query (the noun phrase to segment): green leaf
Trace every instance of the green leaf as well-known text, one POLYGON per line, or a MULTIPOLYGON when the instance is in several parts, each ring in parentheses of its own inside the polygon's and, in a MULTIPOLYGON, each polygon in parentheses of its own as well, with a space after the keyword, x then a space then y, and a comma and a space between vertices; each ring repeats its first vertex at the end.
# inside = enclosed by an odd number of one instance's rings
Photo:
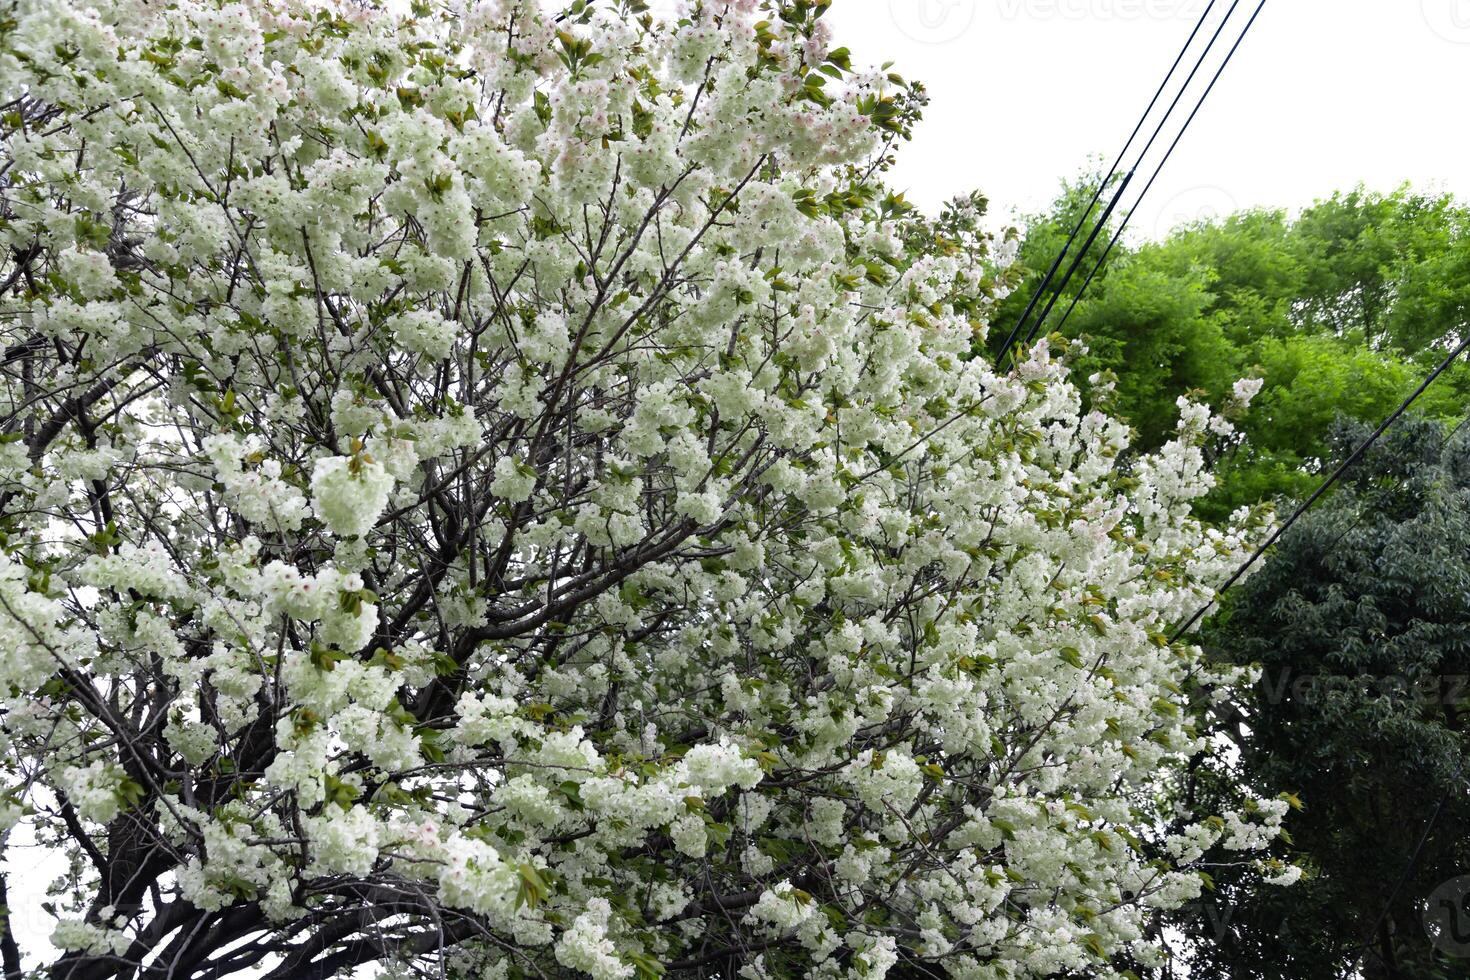
POLYGON ((514 908, 529 907, 533 909, 544 903, 551 893, 551 885, 541 870, 526 861, 516 864, 516 869, 519 883, 514 908))

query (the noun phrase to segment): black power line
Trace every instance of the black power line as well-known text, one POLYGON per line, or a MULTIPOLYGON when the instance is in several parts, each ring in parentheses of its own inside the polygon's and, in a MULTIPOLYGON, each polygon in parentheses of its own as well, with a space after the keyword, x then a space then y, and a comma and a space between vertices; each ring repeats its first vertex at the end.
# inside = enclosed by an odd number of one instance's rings
MULTIPOLYGON (((1234 0, 1217 27, 1165 113, 1137 158, 1135 169, 1140 166, 1159 137, 1237 9, 1242 0, 1234 0)), ((1113 209, 1121 198, 1128 182, 1126 179, 1119 189, 1107 211, 1099 220, 1083 250, 1075 257, 1065 276, 1053 292, 1046 306, 1025 336, 1025 343, 1030 344, 1063 294, 1096 238, 1104 229, 1113 209)), ((1247 23, 1175 138, 1164 158, 1155 169, 1153 176, 1134 204, 1134 211, 1153 184, 1163 166, 1196 115, 1236 50, 1250 29, 1260 11, 1260 6, 1247 23)), ((1134 174, 1130 169, 1129 178, 1134 174)), ((1126 219, 1121 226, 1126 226, 1126 219)))
MULTIPOLYGON (((1259 4, 1194 108, 1153 173, 1134 205, 1134 210, 1155 183, 1164 166, 1168 161, 1191 123, 1202 107, 1206 99, 1264 7, 1266 0, 1262 0, 1259 4)), ((1082 285, 1074 296, 1058 324, 1057 329, 1061 330, 1120 239, 1132 216, 1131 210, 1121 223, 1110 241, 1089 272, 1082 285)), ((1045 313, 1027 337, 1026 342, 1030 341, 1045 318, 1045 313)))
MULTIPOLYGON (((1366 440, 1362 442, 1264 544, 1257 548, 1247 560, 1216 593, 1215 598, 1200 608, 1171 638, 1172 643, 1185 634, 1251 566, 1276 541, 1333 485, 1430 386, 1470 345, 1469 334, 1440 363, 1435 369, 1366 440)), ((1459 782, 1467 760, 1462 753, 1453 775, 1426 822, 1416 845, 1379 912, 1348 960, 1347 970, 1354 970, 1370 947, 1372 939, 1387 916, 1404 885, 1408 882, 1421 857, 1443 808, 1459 782)), ((1470 421, 1470 416, 1465 416, 1451 431, 1446 441, 1452 440, 1470 421)), ((1333 548, 1363 519, 1361 515, 1336 538, 1333 548)))
POLYGON ((1223 594, 1240 581, 1244 575, 1284 533, 1314 505, 1340 478, 1412 405, 1470 346, 1470 333, 1467 334, 1409 396, 1361 443, 1335 469, 1250 556, 1215 593, 1215 597, 1203 605, 1174 633, 1171 642, 1176 641, 1194 627, 1223 594))
MULTIPOLYGON (((1175 642, 1191 630, 1231 587, 1330 489, 1470 346, 1470 335, 1466 336, 1395 410, 1375 429, 1249 557, 1217 591, 1212 599, 1200 607, 1175 632, 1170 642, 1175 642)), ((1111 169, 1103 179, 1058 256, 1007 339, 999 357, 1006 357, 1018 334, 1044 294, 1119 165, 1209 13, 1208 7, 1111 169)), ((1240 0, 1235 0, 1132 169, 1131 168, 1049 301, 1024 338, 1030 344, 1123 195, 1144 155, 1157 137, 1240 0)), ((1418 862, 1464 763, 1464 759, 1432 812, 1409 859, 1372 926, 1351 957, 1349 969, 1355 968, 1368 948, 1371 939, 1418 862)), ((1266 0, 1261 0, 1134 203, 1134 210, 1149 192, 1264 7, 1266 0)), ((1058 329, 1063 327, 1121 237, 1133 211, 1126 215, 1059 320, 1058 329)))
MULTIPOLYGON (((1035 289, 1026 308, 1011 331, 999 354, 1000 358, 1004 358, 1022 329, 1055 277, 1062 263, 1072 248, 1101 196, 1118 172, 1129 150, 1164 93, 1194 41, 1205 24, 1217 0, 1211 0, 1172 64, 1125 143, 1118 153, 1107 175, 1102 178, 1086 208, 1079 216, 1067 240, 1040 284, 1035 289)), ((1118 201, 1116 194, 1108 209, 1109 214, 1118 201)), ((1132 175, 1131 168, 1124 185, 1132 175)), ((1087 251, 1084 245, 1083 254, 1087 251)))

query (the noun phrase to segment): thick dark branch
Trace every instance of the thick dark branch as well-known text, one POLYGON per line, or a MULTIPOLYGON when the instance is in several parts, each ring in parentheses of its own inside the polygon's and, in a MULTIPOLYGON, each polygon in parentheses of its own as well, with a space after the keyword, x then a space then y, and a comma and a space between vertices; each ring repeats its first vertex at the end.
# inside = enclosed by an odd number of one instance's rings
POLYGON ((83 394, 66 400, 58 411, 35 435, 28 443, 28 452, 32 461, 39 460, 49 445, 61 432, 67 424, 82 417, 88 408, 100 401, 125 380, 128 372, 121 371, 99 382, 83 394))
MULTIPOLYGON (((386 937, 367 937, 357 940, 335 953, 301 969, 289 980, 329 980, 359 966, 396 955, 420 955, 438 950, 444 950, 483 932, 483 927, 473 920, 461 918, 439 928, 431 929, 397 940, 386 937)), ((276 973, 267 976, 266 980, 287 980, 287 975, 276 973)))
POLYGON ((10 906, 6 876, 0 873, 0 907, 3 911, 4 918, 0 920, 3 924, 0 928, 0 965, 4 968, 5 980, 22 976, 22 961, 21 952, 10 923, 10 906))
MULTIPOLYGON (((34 243, 25 250, 14 249, 12 252, 17 266, 0 286, 0 297, 7 292, 18 282, 29 275, 31 264, 41 251, 40 243, 34 243)), ((7 351, 6 364, 11 359, 7 351)))

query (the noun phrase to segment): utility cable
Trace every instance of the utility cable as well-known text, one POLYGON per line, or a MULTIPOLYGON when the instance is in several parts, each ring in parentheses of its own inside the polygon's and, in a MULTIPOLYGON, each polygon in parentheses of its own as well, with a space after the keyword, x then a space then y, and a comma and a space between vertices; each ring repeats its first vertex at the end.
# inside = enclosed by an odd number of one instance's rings
MULTIPOLYGON (((1208 4, 1125 143, 1116 156, 1110 169, 1098 184, 1087 206, 1079 216, 1065 243, 1040 284, 1034 290, 1026 308, 1011 331, 1001 350, 1000 358, 1006 357, 1015 340, 1055 277, 1105 190, 1120 170, 1122 163, 1174 76, 1207 20, 1217 1, 1211 0, 1208 4)), ((1214 42, 1213 37, 1200 58, 1209 52, 1214 42)), ((1165 115, 1165 121, 1173 109, 1173 104, 1165 115)), ((1110 212, 1118 199, 1115 195, 1114 204, 1109 207, 1110 212)), ((1132 176, 1131 168, 1125 183, 1132 176)))

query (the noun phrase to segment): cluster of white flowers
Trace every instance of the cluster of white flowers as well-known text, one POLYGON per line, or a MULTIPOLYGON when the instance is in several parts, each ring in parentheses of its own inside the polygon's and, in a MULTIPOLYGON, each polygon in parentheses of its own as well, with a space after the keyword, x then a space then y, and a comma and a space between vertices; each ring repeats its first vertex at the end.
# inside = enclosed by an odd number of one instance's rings
POLYGON ((320 458, 315 464, 311 484, 313 510, 335 534, 349 537, 363 535, 370 531, 388 503, 389 494, 396 482, 382 464, 367 453, 361 453, 350 457, 336 456, 320 458))
POLYGON ((0 660, 0 687, 28 692, 39 687, 62 666, 80 661, 95 649, 95 639, 84 630, 68 623, 64 607, 27 574, 27 569, 9 555, 0 553, 0 646, 6 653, 0 660))
POLYGON ((310 513, 305 494, 282 478, 282 467, 278 460, 258 459, 254 468, 247 468, 250 458, 260 452, 258 439, 247 441, 231 435, 217 435, 205 439, 202 447, 213 463, 218 480, 224 485, 229 504, 237 515, 252 524, 286 532, 298 531, 302 522, 310 513))
POLYGON ((499 852, 491 845, 481 840, 458 837, 441 848, 446 864, 438 873, 439 894, 450 907, 503 916, 509 911, 516 893, 517 872, 501 859, 499 852))
POLYGON ((120 791, 123 777, 120 767, 113 763, 99 759, 84 768, 69 768, 59 770, 56 774, 57 787, 65 793, 70 803, 83 818, 107 824, 117 813, 124 802, 120 791))
POLYGON ((393 316, 388 325, 394 341, 406 350, 416 352, 432 360, 441 360, 450 354, 457 332, 455 324, 430 310, 407 310, 393 316))
POLYGON ((579 915, 568 930, 558 940, 556 946, 556 960, 568 968, 591 977, 595 980, 616 980, 634 975, 634 968, 619 958, 617 947, 606 935, 612 908, 604 898, 589 900, 586 911, 579 915))
MULTIPOLYGON (((891 971, 993 980, 1071 973, 1109 978, 1165 955, 1149 921, 1199 893, 1201 869, 1222 853, 1250 862, 1281 831, 1285 805, 1262 799, 1236 814, 1176 813, 1170 784, 1208 744, 1192 723, 1213 688, 1240 682, 1170 636, 1264 531, 1257 513, 1205 528, 1190 507, 1212 484, 1204 449, 1260 386, 1244 380, 1222 415, 1184 399, 1176 438, 1154 455, 1130 452, 1127 425, 1084 403, 1061 351, 1040 343, 1005 372, 980 353, 991 309, 1012 278, 967 204, 936 220, 914 213, 880 181, 925 96, 891 72, 856 70, 812 2, 685 0, 668 20, 602 1, 554 11, 531 0, 479 0, 403 13, 325 0, 15 0, 0 17, 0 408, 13 435, 0 437, 0 806, 70 858, 56 940, 85 976, 131 975, 165 953, 198 974, 235 970, 248 937, 269 935, 283 977, 397 956, 393 974, 695 976, 734 961, 742 977, 880 978, 891 971)), ((1294 871, 1262 861, 1261 877, 1288 884, 1294 871)))
POLYGON ((50 935, 51 942, 59 949, 73 951, 83 951, 100 955, 121 956, 131 944, 131 937, 120 929, 111 929, 78 919, 60 919, 50 935))
POLYGON ((317 816, 304 819, 306 835, 311 845, 312 858, 321 872, 328 874, 346 874, 365 876, 370 872, 378 856, 379 823, 368 810, 358 807, 348 807, 345 812, 332 806, 317 816))
POLYGON ((764 890, 748 914, 749 919, 766 923, 779 932, 794 930, 812 917, 817 911, 810 895, 794 888, 790 882, 782 882, 773 888, 764 890))

